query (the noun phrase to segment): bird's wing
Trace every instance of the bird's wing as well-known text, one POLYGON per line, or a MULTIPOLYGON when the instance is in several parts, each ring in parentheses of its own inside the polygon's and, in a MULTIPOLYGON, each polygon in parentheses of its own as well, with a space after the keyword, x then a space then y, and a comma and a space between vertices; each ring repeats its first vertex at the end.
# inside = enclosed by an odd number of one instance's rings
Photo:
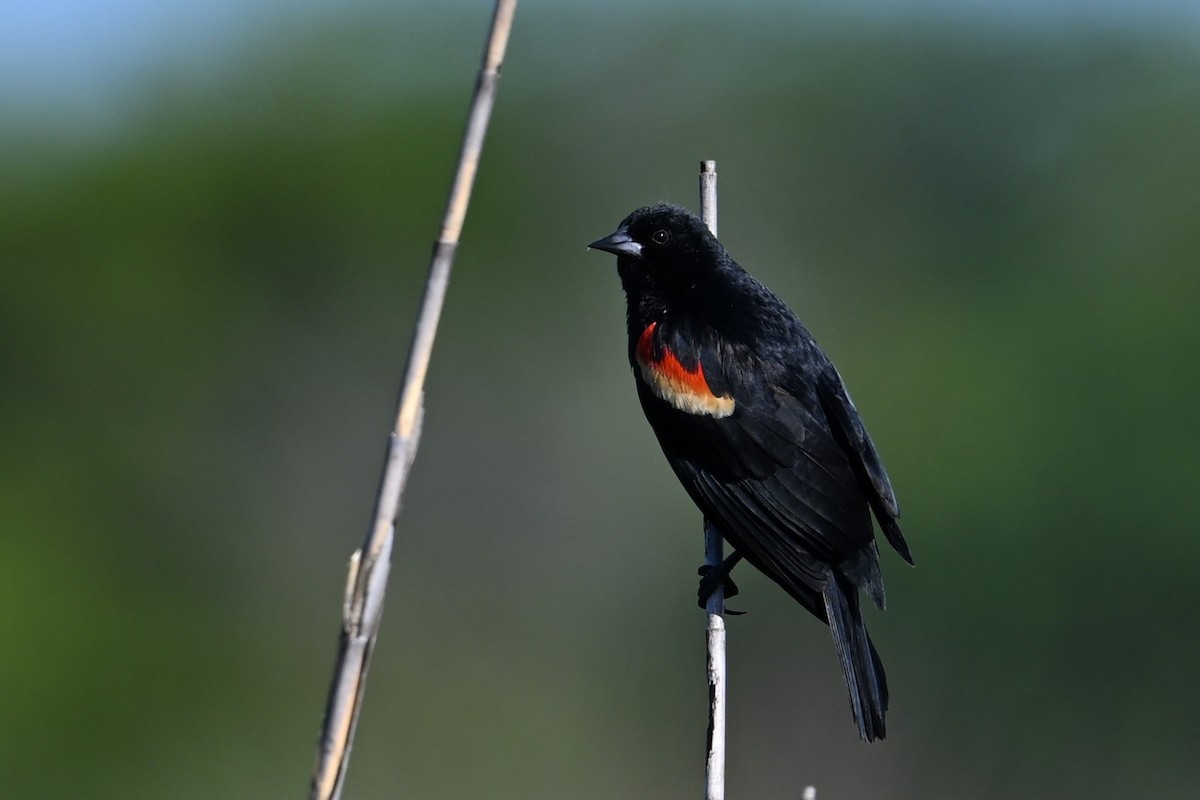
POLYGON ((889 478, 870 437, 838 373, 830 364, 826 375, 818 384, 817 391, 821 404, 830 423, 846 450, 851 453, 854 467, 871 487, 868 498, 886 538, 893 547, 909 564, 913 564, 913 558, 897 522, 900 512, 889 478))
POLYGON ((873 532, 866 498, 847 452, 837 440, 814 393, 797 394, 778 388, 737 394, 733 414, 723 418, 686 414, 664 404, 648 392, 643 392, 643 406, 676 473, 699 506, 715 522, 736 550, 823 619, 820 595, 831 566, 860 561, 865 550, 873 570, 873 532))

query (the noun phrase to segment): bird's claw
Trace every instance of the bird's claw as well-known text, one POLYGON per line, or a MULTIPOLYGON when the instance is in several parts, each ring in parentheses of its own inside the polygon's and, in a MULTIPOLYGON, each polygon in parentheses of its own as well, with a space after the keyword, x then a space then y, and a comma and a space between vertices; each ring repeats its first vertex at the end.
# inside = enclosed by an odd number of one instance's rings
MULTIPOLYGON (((723 588, 725 600, 739 594, 739 589, 727 570, 715 568, 710 564, 704 564, 698 568, 697 573, 700 577, 698 592, 698 605, 702 608, 706 607, 707 601, 718 588, 723 588)), ((745 612, 735 612, 727 610, 726 613, 739 614, 745 612)))

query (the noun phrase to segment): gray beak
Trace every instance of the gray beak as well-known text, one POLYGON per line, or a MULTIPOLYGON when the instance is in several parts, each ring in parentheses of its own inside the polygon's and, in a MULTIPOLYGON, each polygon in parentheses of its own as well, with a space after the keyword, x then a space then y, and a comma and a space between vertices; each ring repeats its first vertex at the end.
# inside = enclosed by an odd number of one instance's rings
POLYGON ((642 246, 631 238, 625 229, 621 228, 611 234, 588 245, 588 249, 602 250, 620 256, 628 256, 634 258, 640 258, 642 253, 642 246))

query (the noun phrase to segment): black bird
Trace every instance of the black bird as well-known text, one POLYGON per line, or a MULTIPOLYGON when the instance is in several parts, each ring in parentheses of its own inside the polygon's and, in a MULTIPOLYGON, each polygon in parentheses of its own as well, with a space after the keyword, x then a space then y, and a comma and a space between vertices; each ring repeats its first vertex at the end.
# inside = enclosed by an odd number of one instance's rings
POLYGON ((794 313, 768 289, 736 263, 700 219, 681 207, 662 204, 634 210, 613 233, 588 246, 615 254, 619 276, 627 299, 628 352, 641 405, 668 461, 689 495, 734 551, 721 570, 701 581, 702 601, 742 557, 759 569, 814 615, 829 624, 860 735, 868 741, 884 738, 888 693, 884 670, 860 614, 859 589, 883 609, 884 593, 871 513, 888 541, 909 564, 914 563, 897 521, 900 513, 888 476, 836 369, 794 313))

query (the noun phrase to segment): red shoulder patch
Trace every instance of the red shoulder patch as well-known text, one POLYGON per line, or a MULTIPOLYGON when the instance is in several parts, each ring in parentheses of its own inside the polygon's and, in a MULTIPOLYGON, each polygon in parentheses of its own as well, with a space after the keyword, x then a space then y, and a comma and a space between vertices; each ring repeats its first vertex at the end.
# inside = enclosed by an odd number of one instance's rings
POLYGON ((636 359, 643 379, 656 395, 679 410, 698 415, 707 415, 719 418, 731 415, 735 405, 733 398, 727 395, 717 396, 713 393, 704 376, 702 365, 698 361, 694 369, 688 370, 664 344, 658 347, 660 353, 656 356, 653 335, 658 322, 652 322, 640 335, 635 348, 636 359))

